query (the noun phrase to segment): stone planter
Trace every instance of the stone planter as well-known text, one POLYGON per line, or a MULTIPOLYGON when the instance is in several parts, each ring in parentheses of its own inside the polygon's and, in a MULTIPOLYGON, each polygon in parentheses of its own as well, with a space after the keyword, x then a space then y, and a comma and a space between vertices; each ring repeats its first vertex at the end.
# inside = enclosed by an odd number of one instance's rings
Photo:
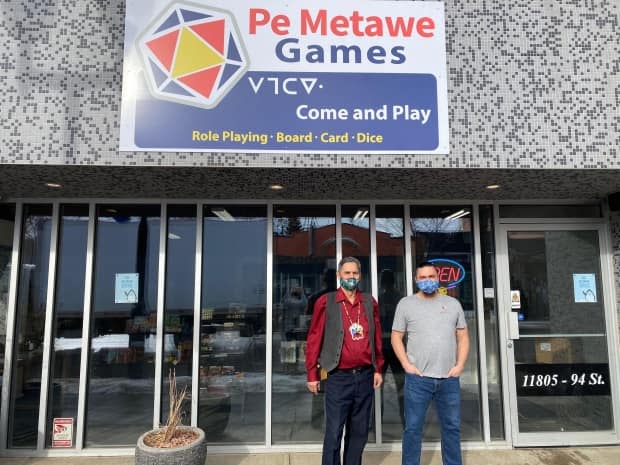
POLYGON ((156 448, 148 446, 144 443, 144 437, 154 431, 150 431, 145 433, 139 437, 135 451, 135 465, 205 465, 207 450, 207 445, 205 433, 202 429, 186 426, 179 426, 178 429, 187 430, 191 430, 198 434, 198 439, 192 443, 183 447, 171 448, 156 448))

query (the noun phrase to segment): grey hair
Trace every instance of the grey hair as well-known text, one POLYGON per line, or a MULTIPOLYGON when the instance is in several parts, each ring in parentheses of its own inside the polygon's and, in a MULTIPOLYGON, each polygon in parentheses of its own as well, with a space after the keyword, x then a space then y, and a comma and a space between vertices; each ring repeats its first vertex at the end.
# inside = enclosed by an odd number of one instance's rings
POLYGON ((338 272, 340 272, 344 264, 349 263, 354 263, 358 266, 358 271, 361 273, 362 270, 361 263, 357 258, 350 256, 346 257, 343 257, 340 261, 338 265, 338 272))

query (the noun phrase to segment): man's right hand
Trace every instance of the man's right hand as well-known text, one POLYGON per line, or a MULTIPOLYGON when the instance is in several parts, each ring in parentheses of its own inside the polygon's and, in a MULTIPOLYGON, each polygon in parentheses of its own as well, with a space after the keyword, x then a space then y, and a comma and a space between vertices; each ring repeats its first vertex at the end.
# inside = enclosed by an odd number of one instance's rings
POLYGON ((403 368, 406 373, 413 374, 420 376, 422 376, 422 374, 420 370, 414 365, 408 362, 407 363, 406 365, 403 365, 403 368))
POLYGON ((320 381, 310 381, 312 382, 307 382, 307 387, 310 392, 316 395, 316 394, 320 393, 319 392, 320 381))

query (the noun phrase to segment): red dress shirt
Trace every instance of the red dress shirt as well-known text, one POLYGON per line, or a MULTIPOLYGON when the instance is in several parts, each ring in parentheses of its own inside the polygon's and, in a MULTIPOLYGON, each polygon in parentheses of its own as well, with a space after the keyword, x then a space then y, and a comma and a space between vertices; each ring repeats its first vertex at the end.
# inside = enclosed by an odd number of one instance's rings
MULTIPOLYGON (((344 336, 340 360, 337 368, 343 369, 359 367, 372 364, 372 357, 368 331, 369 327, 364 305, 364 297, 362 293, 356 292, 354 302, 350 303, 342 289, 337 289, 335 301, 340 305, 344 336), (363 327, 364 337, 359 340, 353 340, 349 328, 352 322, 357 323, 359 314, 359 324, 363 327)), ((317 366, 323 340, 326 317, 327 299, 327 293, 317 299, 315 305, 310 327, 307 338, 306 353, 306 360, 307 380, 310 382, 319 380, 319 371, 317 366)), ((372 296, 375 331, 375 373, 382 373, 384 361, 382 349, 382 337, 378 303, 372 296)))

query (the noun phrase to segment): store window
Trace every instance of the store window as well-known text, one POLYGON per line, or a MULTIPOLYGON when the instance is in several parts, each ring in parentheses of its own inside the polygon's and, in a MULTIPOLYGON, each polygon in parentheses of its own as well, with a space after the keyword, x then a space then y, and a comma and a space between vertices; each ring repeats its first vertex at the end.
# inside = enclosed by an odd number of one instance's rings
POLYGON ((53 321, 52 346, 50 358, 50 378, 48 400, 46 446, 52 446, 53 426, 55 418, 62 418, 71 421, 73 436, 71 444, 75 446, 75 422, 77 417, 83 318, 89 207, 85 205, 61 205, 60 210, 60 224, 57 261, 53 321))
POLYGON ((206 431, 210 443, 256 444, 265 442, 266 296, 267 274, 267 213, 266 206, 208 205, 204 207, 203 236, 202 289, 201 305, 198 425, 206 431))
POLYGON ((484 319, 488 393, 490 428, 490 435, 492 439, 501 440, 505 438, 504 425, 504 414, 501 388, 502 384, 499 345, 499 334, 497 300, 495 293, 497 288, 496 283, 496 271, 493 209, 493 205, 481 205, 479 209, 482 274, 484 293, 484 319))
POLYGON ((15 222, 15 209, 14 205, 4 204, 0 204, 0 392, 4 375, 4 363, 7 326, 7 321, 9 300, 10 282, 11 266, 13 247, 13 237, 15 222))
POLYGON ((85 442, 87 446, 133 446, 139 435, 153 427, 155 347, 160 228, 160 205, 115 205, 98 205, 95 244, 95 261, 92 308, 89 374, 85 442))
POLYGON ((305 341, 314 303, 320 295, 336 288, 336 234, 334 206, 298 205, 275 205, 273 215, 273 321, 272 438, 274 443, 317 443, 323 440, 323 399, 321 395, 313 396, 308 393, 306 385, 305 356, 305 341))
POLYGON ((342 229, 342 257, 352 256, 356 258, 360 261, 362 269, 360 288, 363 292, 371 293, 370 266, 370 258, 371 254, 370 245, 370 219, 369 215, 370 207, 367 205, 345 205, 341 207, 342 229))
MULTIPOLYGON (((411 252, 414 271, 418 263, 429 260, 434 262, 439 271, 440 291, 458 299, 463 307, 468 326, 471 345, 469 357, 465 370, 460 377, 462 402, 461 406, 462 436, 463 440, 478 440, 482 438, 482 430, 477 347, 477 323, 474 293, 473 266, 474 258, 471 207, 467 206, 411 206, 411 252)), ((435 410, 432 406, 428 412, 424 441, 440 441, 439 424, 435 410)))
POLYGON ((163 349, 161 413, 160 423, 166 422, 169 410, 169 375, 174 372, 179 390, 186 388, 187 397, 183 409, 183 424, 190 424, 192 387, 192 375, 195 279, 197 209, 196 205, 167 205, 167 234, 163 349))
POLYGON ((46 316, 46 303, 52 220, 52 205, 25 205, 23 215, 19 277, 16 314, 15 339, 12 382, 10 400, 8 446, 12 448, 34 448, 37 444, 38 422, 41 385, 44 331, 46 316))
POLYGON ((381 389, 381 398, 383 434, 383 442, 401 442, 404 422, 404 402, 403 398, 404 374, 402 367, 391 346, 391 330, 396 306, 401 298, 406 295, 404 224, 403 206, 379 205, 376 208, 376 237, 377 263, 379 290, 378 298, 383 336, 382 340, 383 352, 385 360, 384 371, 384 382, 381 389))

